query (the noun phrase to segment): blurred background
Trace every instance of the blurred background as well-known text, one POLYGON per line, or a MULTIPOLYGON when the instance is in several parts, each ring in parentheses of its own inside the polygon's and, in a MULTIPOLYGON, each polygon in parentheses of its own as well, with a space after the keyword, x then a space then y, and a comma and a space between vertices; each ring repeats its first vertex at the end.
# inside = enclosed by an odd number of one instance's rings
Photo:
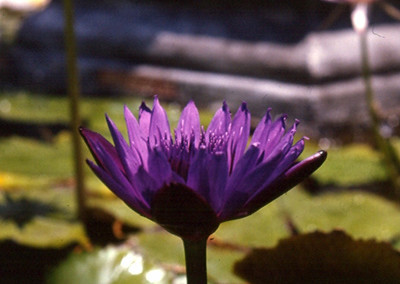
MULTIPOLYGON (((309 136, 304 157, 321 148, 329 151, 328 161, 312 178, 248 219, 221 225, 210 244, 209 271, 212 283, 246 283, 232 271, 233 264, 254 247, 274 247, 280 239, 299 234, 340 229, 356 239, 362 238, 388 242, 395 249, 399 247, 400 222, 399 197, 376 141, 365 96, 366 91, 360 37, 353 29, 350 17, 356 1, 335 3, 316 0, 248 1, 188 1, 83 0, 74 2, 74 27, 77 46, 80 93, 79 109, 83 124, 108 137, 104 113, 108 113, 124 129, 123 104, 128 105, 136 114, 142 99, 150 104, 156 93, 166 107, 172 125, 176 124, 182 107, 191 99, 199 106, 202 124, 207 125, 224 99, 234 112, 243 100, 248 103, 254 126, 270 106, 275 116, 287 112, 291 124, 295 118, 300 119, 299 138, 303 135, 309 136), (249 223, 254 232, 248 230, 249 223)), ((117 199, 85 168, 85 196, 89 219, 76 218, 77 208, 72 144, 69 105, 65 45, 64 3, 60 0, 0 0, 0 275, 6 275, 6 283, 148 283, 182 283, 183 252, 179 241, 167 235, 152 223, 136 215, 117 199), (35 259, 36 265, 29 265, 35 259)), ((369 28, 367 32, 369 66, 374 94, 374 107, 379 117, 379 135, 390 141, 397 156, 400 148, 400 6, 398 1, 370 1, 368 8, 369 28)), ((91 156, 84 149, 84 157, 91 156)))

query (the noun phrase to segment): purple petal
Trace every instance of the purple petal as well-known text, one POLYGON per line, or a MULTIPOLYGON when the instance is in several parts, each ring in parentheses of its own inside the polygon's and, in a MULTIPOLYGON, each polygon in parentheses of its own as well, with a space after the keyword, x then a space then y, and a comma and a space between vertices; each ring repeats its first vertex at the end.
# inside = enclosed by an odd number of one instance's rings
POLYGON ((237 162, 243 155, 247 144, 250 132, 250 120, 251 120, 249 111, 248 111, 246 103, 242 103, 237 112, 232 122, 230 134, 230 139, 228 149, 228 163, 230 167, 229 171, 232 172, 234 166, 237 162))
POLYGON ((161 147, 155 147, 149 152, 148 167, 146 170, 150 175, 157 183, 157 188, 160 188, 172 181, 172 169, 167 157, 161 147))
POLYGON ((169 122, 167 115, 165 111, 160 104, 158 99, 156 96, 154 99, 154 103, 151 118, 149 132, 149 142, 152 147, 156 145, 161 145, 162 141, 167 141, 171 139, 169 122))
POLYGON ((259 156, 260 152, 259 148, 257 144, 252 144, 243 156, 237 163, 235 168, 231 174, 230 174, 227 186, 227 188, 232 188, 240 182, 248 172, 255 168, 258 156, 259 156))
POLYGON ((127 188, 123 185, 118 182, 110 175, 104 170, 100 167, 96 165, 91 161, 87 160, 87 162, 90 167, 100 180, 122 200, 131 208, 138 213, 146 217, 150 218, 150 203, 146 202, 146 200, 140 195, 136 194, 135 190, 130 186, 127 188))
POLYGON ((232 215, 236 214, 237 210, 243 206, 247 202, 251 195, 259 189, 265 182, 269 177, 271 173, 275 168, 278 164, 282 157, 282 155, 275 155, 274 159, 270 159, 266 162, 259 165, 247 172, 247 174, 240 179, 237 183, 232 183, 236 180, 231 179, 225 190, 231 194, 225 201, 222 208, 219 212, 219 218, 222 220, 229 219, 232 215))
POLYGON ((264 125, 265 128, 259 133, 258 138, 258 139, 253 138, 251 143, 260 143, 260 149, 265 151, 265 158, 269 155, 280 141, 285 131, 285 122, 287 117, 286 115, 282 115, 281 117, 271 124, 269 124, 267 120, 265 121, 268 125, 264 125))
POLYGON ((251 199, 250 198, 245 205, 240 211, 236 217, 231 218, 231 219, 244 217, 253 213, 286 192, 290 189, 298 184, 310 175, 321 166, 326 159, 327 155, 326 151, 318 151, 317 153, 298 163, 294 165, 281 176, 251 199))
POLYGON ((151 111, 146 105, 143 101, 139 108, 139 125, 144 138, 147 140, 149 136, 150 123, 151 119, 151 111))
MULTIPOLYGON (((98 153, 100 157, 104 162, 104 167, 103 165, 102 170, 106 173, 113 179, 115 183, 119 184, 120 188, 109 188, 114 190, 121 189, 115 193, 120 195, 125 194, 137 199, 140 203, 146 204, 146 203, 142 196, 140 192, 135 189, 126 177, 123 171, 119 168, 117 166, 115 162, 108 154, 103 148, 99 147, 99 151, 98 153)), ((109 182, 108 186, 113 186, 113 184, 109 182)))
POLYGON ((228 177, 228 165, 227 160, 228 158, 225 152, 218 152, 208 156, 207 163, 206 168, 207 166, 208 177, 210 192, 209 202, 216 212, 219 211, 226 194, 231 194, 225 190, 228 177))
POLYGON ((148 155, 147 143, 146 142, 147 138, 143 139, 144 134, 142 132, 136 119, 129 109, 129 108, 125 106, 124 110, 124 114, 127 127, 128 135, 130 143, 131 148, 136 150, 139 154, 142 162, 143 162, 147 161, 148 155))
POLYGON ((267 136, 268 138, 268 135, 270 131, 272 122, 271 114, 270 113, 272 109, 268 108, 266 113, 260 121, 255 129, 255 130, 252 137, 251 144, 258 143, 260 143, 260 141, 264 141, 267 136))
POLYGON ((200 147, 191 160, 191 162, 188 173, 186 185, 195 191, 202 196, 207 200, 209 200, 209 192, 210 190, 208 181, 207 162, 207 151, 204 145, 200 147))
POLYGON ((305 144, 303 139, 301 139, 292 147, 290 149, 275 167, 270 171, 270 175, 265 180, 262 185, 258 185, 258 188, 250 195, 249 200, 253 199, 257 194, 272 183, 280 176, 291 167, 302 152, 304 148, 304 144, 305 144))
POLYGON ((200 120, 198 110, 195 105, 193 101, 190 101, 187 105, 183 110, 181 115, 175 132, 176 136, 176 140, 179 144, 182 140, 182 137, 190 138, 194 134, 194 142, 197 147, 200 137, 200 120))
POLYGON ((112 144, 99 134, 95 132, 89 130, 81 126, 79 130, 94 158, 97 164, 104 168, 104 163, 103 159, 99 156, 99 151, 106 151, 113 160, 120 170, 123 170, 123 167, 121 163, 116 150, 112 144))
POLYGON ((223 105, 215 114, 207 129, 206 134, 206 139, 208 139, 210 135, 220 136, 223 135, 228 132, 229 126, 231 122, 231 118, 229 109, 226 103, 224 101, 223 105))
POLYGON ((137 152, 132 150, 128 145, 122 135, 117 128, 113 121, 106 115, 107 123, 115 145, 115 149, 116 149, 119 156, 119 159, 124 167, 125 173, 132 183, 133 177, 141 163, 141 160, 137 152))

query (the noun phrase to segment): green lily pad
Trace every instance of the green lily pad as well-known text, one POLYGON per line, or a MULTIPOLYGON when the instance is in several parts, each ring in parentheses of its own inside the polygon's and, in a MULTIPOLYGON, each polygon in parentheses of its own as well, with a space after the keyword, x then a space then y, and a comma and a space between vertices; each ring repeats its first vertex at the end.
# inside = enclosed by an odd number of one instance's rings
MULTIPOLYGON (((327 185, 346 186, 363 185, 379 181, 382 181, 386 179, 386 174, 384 168, 381 163, 380 155, 377 151, 373 150, 371 146, 363 144, 352 144, 338 148, 332 148, 328 150, 328 155, 327 159, 321 168, 316 171, 313 175, 322 185, 327 185)), ((311 143, 307 143, 304 154, 300 158, 304 158, 318 150, 318 147, 311 143)))
POLYGON ((86 244, 88 242, 83 228, 81 224, 75 220, 74 210, 75 206, 69 193, 56 190, 44 189, 43 190, 21 191, 4 195, 0 195, 0 222, 1 226, 0 235, 0 240, 11 240, 21 245, 42 248, 61 248, 74 243, 86 244), (42 200, 39 196, 43 196, 42 200))
POLYGON ((242 219, 222 223, 215 234, 216 238, 224 242, 231 243, 248 247, 273 246, 281 239, 287 237, 291 234, 288 222, 288 217, 298 231, 303 233, 317 230, 330 231, 337 228, 343 229, 351 235, 358 238, 372 238, 389 241, 400 234, 400 209, 396 204, 375 195, 360 191, 352 192, 334 192, 313 196, 297 187, 252 215, 242 219))
POLYGON ((357 238, 374 238, 378 240, 389 240, 400 233, 400 228, 398 225, 400 221, 400 209, 396 203, 387 200, 379 196, 365 192, 359 191, 350 192, 348 191, 327 193, 316 196, 311 196, 303 191, 297 190, 292 190, 282 200, 282 205, 289 213, 295 225, 299 228, 300 232, 311 232, 317 230, 331 231, 336 228, 342 229, 357 238))
POLYGON ((252 250, 246 257, 235 265, 235 272, 250 283, 320 283, 400 283, 400 254, 388 244, 371 240, 354 240, 343 232, 339 231, 334 231, 328 234, 319 232, 296 236, 280 241, 276 248, 266 249, 261 248, 252 250))

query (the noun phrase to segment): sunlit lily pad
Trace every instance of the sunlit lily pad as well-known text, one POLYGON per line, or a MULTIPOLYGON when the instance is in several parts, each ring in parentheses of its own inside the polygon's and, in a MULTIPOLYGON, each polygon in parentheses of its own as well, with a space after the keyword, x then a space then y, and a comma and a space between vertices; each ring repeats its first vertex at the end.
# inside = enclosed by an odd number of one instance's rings
POLYGON ((288 219, 301 232, 312 232, 316 230, 330 231, 337 228, 343 229, 354 237, 367 238, 374 238, 388 241, 400 234, 400 209, 397 205, 378 196, 361 191, 351 192, 334 192, 313 196, 296 187, 286 194, 249 217, 221 224, 215 236, 222 241, 247 246, 264 246, 269 247, 274 245, 282 238, 287 237, 291 234, 288 219))
POLYGON ((342 229, 357 238, 375 238, 379 240, 389 240, 400 233, 400 209, 398 205, 374 194, 358 191, 349 191, 325 193, 318 196, 311 196, 303 191, 293 190, 286 195, 282 200, 282 205, 284 209, 288 211, 295 225, 299 228, 300 232, 311 232, 315 230, 320 230, 329 231, 338 228, 342 229))
POLYGON ((73 243, 86 244, 87 240, 84 230, 81 224, 75 220, 75 206, 70 192, 54 189, 45 189, 39 190, 21 191, 10 193, 0 195, 0 221, 1 225, 0 236, 0 241, 5 240, 11 240, 21 245, 47 248, 60 248, 73 243))
MULTIPOLYGON (((365 144, 354 144, 337 148, 332 148, 328 150, 328 157, 324 164, 313 176, 323 185, 347 186, 362 185, 374 182, 381 181, 386 179, 386 174, 383 166, 382 166, 379 153, 370 146, 365 144)), ((309 142, 302 157, 305 157, 319 149, 316 146, 309 142)))

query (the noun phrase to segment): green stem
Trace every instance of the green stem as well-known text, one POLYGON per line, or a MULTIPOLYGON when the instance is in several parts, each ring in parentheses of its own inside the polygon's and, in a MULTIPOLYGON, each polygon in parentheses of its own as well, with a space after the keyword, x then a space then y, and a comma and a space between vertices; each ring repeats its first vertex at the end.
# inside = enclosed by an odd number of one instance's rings
POLYGON ((70 104, 70 123, 72 134, 74 157, 74 164, 76 184, 76 193, 78 212, 78 218, 83 221, 85 220, 86 207, 85 198, 84 178, 83 163, 83 159, 81 141, 79 136, 78 129, 81 124, 79 105, 80 88, 79 84, 77 62, 77 52, 74 27, 74 19, 73 15, 74 9, 73 4, 73 0, 64 0, 64 28, 65 42, 67 66, 67 88, 70 104))
POLYGON ((395 192, 400 197, 400 183, 399 179, 400 169, 400 161, 394 148, 388 139, 381 136, 379 129, 380 120, 377 112, 375 103, 374 98, 374 92, 372 87, 371 72, 368 53, 367 33, 363 31, 360 35, 361 52, 362 68, 362 76, 364 81, 365 89, 365 97, 368 109, 369 115, 372 125, 372 129, 376 144, 380 151, 383 156, 383 161, 395 192))
POLYGON ((186 266, 187 284, 206 284, 207 282, 206 254, 207 238, 205 239, 197 240, 195 241, 191 240, 183 239, 184 245, 186 266))

